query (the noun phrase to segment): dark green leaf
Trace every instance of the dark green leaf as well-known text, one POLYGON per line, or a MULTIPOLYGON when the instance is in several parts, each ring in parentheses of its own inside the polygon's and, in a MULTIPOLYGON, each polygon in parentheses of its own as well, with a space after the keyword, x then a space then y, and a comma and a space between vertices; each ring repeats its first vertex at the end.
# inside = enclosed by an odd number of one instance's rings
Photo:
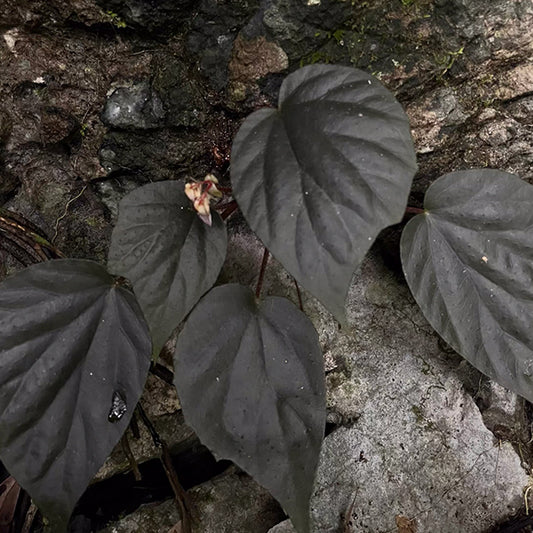
POLYGON ((199 299, 215 282, 226 256, 227 236, 225 227, 218 213, 213 213, 213 222, 211 228, 201 221, 185 194, 183 181, 170 181, 149 184, 133 191, 122 200, 119 207, 119 220, 113 232, 108 263, 110 271, 126 277, 132 282, 134 290, 150 328, 155 356, 161 348, 174 329, 185 317, 199 299))
POLYGON ((0 456, 7 469, 30 495, 50 522, 54 533, 63 532, 74 505, 125 430, 143 389, 150 362, 150 343, 148 331, 140 309, 131 293, 115 285, 112 277, 97 263, 80 260, 57 260, 35 265, 0 283, 0 456), (116 392, 126 401, 126 411, 112 424, 108 419, 116 392))
POLYGON ((440 178, 429 187, 425 199, 425 213, 412 219, 404 230, 401 243, 401 254, 404 271, 410 288, 428 321, 445 340, 479 370, 533 402, 533 187, 515 176, 499 171, 486 169, 450 173, 440 178))
POLYGON ((309 532, 309 502, 325 424, 325 389, 323 360, 316 332, 307 317, 284 298, 268 297, 259 305, 249 288, 231 284, 215 288, 203 298, 187 320, 177 343, 175 359, 175 380, 186 420, 217 457, 232 460, 268 489, 280 501, 299 532, 309 532))
POLYGON ((376 79, 362 71, 346 67, 327 65, 312 65, 301 69, 288 76, 283 83, 279 98, 279 110, 262 109, 249 116, 240 129, 233 144, 231 170, 233 192, 248 223, 273 254, 296 279, 342 321, 344 317, 344 303, 351 277, 381 229, 401 220, 416 167, 415 156, 408 121, 399 103, 376 79))

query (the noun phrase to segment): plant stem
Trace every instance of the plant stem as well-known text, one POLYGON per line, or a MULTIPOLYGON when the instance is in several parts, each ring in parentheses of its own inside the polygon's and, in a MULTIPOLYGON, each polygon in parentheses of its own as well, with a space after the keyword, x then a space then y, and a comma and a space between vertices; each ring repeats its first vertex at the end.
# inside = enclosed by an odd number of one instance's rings
POLYGON ((265 272, 269 257, 269 252, 267 248, 265 247, 262 261, 258 279, 257 281, 256 290, 255 292, 256 298, 260 297, 265 272))
POLYGON ((136 413, 134 412, 130 422, 129 426, 135 439, 139 439, 140 437, 140 432, 138 423, 136 415, 136 413))
POLYGON ((298 284, 295 278, 293 276, 293 279, 295 286, 297 294, 298 299, 299 307, 302 312, 304 312, 303 305, 303 303, 300 289, 298 284))
POLYGON ((166 440, 162 439, 146 414, 140 402, 137 405, 137 409, 141 418, 146 426, 152 437, 153 442, 156 446, 161 448, 161 455, 160 459, 175 496, 175 501, 178 506, 182 523, 182 533, 191 533, 191 523, 188 499, 186 492, 181 485, 173 464, 166 440))
POLYGON ((169 385, 173 385, 174 373, 162 364, 152 362, 149 370, 151 373, 159 378, 169 385))
POLYGON ((0 247, 6 251, 18 261, 26 266, 53 258, 63 257, 63 254, 54 246, 50 243, 42 231, 30 221, 18 213, 0 208, 0 247))
POLYGON ((405 212, 407 214, 422 214, 426 211, 424 209, 415 207, 407 206, 405 212))
POLYGON ((120 440, 122 448, 127 458, 134 475, 135 481, 142 481, 142 476, 135 458, 130 447, 129 441, 126 433, 124 433, 120 440))
POLYGON ((33 530, 32 528, 34 520, 38 512, 38 509, 32 501, 26 514, 23 526, 22 525, 21 533, 29 533, 33 530))
POLYGON ((234 200, 226 203, 223 210, 220 214, 222 220, 227 220, 238 208, 237 202, 234 200))

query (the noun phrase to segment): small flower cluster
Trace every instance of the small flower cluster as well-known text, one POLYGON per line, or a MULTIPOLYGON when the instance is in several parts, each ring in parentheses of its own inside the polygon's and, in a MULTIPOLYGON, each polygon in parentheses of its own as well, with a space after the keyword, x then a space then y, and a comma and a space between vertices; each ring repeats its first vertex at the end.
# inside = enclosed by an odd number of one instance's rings
POLYGON ((219 199, 223 196, 222 192, 217 189, 218 180, 213 174, 207 174, 202 182, 190 182, 185 185, 185 192, 187 196, 193 203, 194 207, 202 221, 211 227, 212 219, 210 209, 210 201, 213 199, 219 199))

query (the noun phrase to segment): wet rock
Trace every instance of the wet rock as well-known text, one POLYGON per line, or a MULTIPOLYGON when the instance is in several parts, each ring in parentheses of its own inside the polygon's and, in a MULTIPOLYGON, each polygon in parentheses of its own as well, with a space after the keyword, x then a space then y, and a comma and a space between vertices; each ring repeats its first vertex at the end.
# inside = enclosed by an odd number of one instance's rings
MULTIPOLYGON (((490 527, 516 511, 522 505, 522 488, 528 484, 528 476, 510 442, 499 441, 487 427, 478 406, 461 380, 463 360, 444 349, 412 299, 406 286, 371 252, 355 277, 349 293, 347 305, 349 327, 340 332, 335 322, 314 299, 304 294, 304 309, 315 324, 327 362, 328 408, 340 425, 324 442, 311 508, 314 533, 335 533, 340 530, 343 518, 355 497, 352 519, 354 531, 371 532, 394 530, 396 515, 415 517, 420 531, 477 533, 490 527)), ((261 245, 245 232, 238 231, 232 236, 226 265, 221 277, 226 282, 238 281, 253 284, 261 259, 261 245)), ((296 296, 292 281, 273 260, 263 284, 265 294, 285 295, 296 302, 296 296)), ((492 408, 509 413, 509 401, 492 395, 492 408)))
POLYGON ((158 128, 163 124, 164 114, 163 106, 160 98, 156 91, 151 88, 149 82, 143 81, 127 87, 120 87, 115 89, 107 99, 101 118, 104 123, 109 127, 118 129, 137 130, 144 130, 158 128))
POLYGON ((63 145, 67 148, 74 148, 81 142, 80 123, 71 113, 62 108, 50 106, 41 110, 40 117, 40 139, 47 147, 52 148, 63 145))
POLYGON ((165 113, 166 125, 174 127, 200 127, 205 119, 206 105, 200 88, 181 61, 176 58, 170 58, 166 55, 159 57, 154 68, 153 88, 160 95, 165 113))
POLYGON ((105 263, 109 238, 111 233, 111 227, 102 207, 91 186, 81 181, 71 167, 66 162, 69 156, 62 153, 42 152, 36 147, 10 152, 5 164, 20 182, 17 194, 11 197, 5 206, 21 214, 38 225, 53 244, 68 257, 89 258, 105 263))
POLYGON ((239 36, 234 40, 232 58, 229 64, 230 86, 229 93, 234 100, 243 100, 246 96, 246 94, 249 90, 258 92, 259 88, 256 82, 268 74, 284 72, 287 69, 289 64, 287 56, 283 50, 275 43, 267 41, 264 37, 259 37, 249 41, 239 36))
POLYGON ((127 194, 139 186, 139 182, 128 178, 128 177, 117 176, 112 179, 97 182, 94 186, 97 193, 103 204, 107 209, 113 222, 115 224, 118 217, 118 206, 121 199, 127 194))
POLYGON ((19 181, 16 176, 7 172, 3 170, 0 170, 0 206, 2 205, 12 196, 19 186, 19 181))
POLYGON ((228 64, 231 57, 233 42, 239 31, 257 10, 259 4, 259 0, 251 0, 244 2, 237 0, 231 0, 222 3, 215 0, 202 0, 197 13, 192 22, 192 27, 187 37, 187 47, 191 52, 199 57, 199 66, 208 83, 218 92, 226 88, 228 81, 228 64))
POLYGON ((273 527, 274 528, 269 529, 267 533, 294 533, 295 531, 294 526, 293 528, 292 524, 289 519, 287 519, 273 527))
POLYGON ((19 185, 19 181, 17 176, 7 170, 4 165, 4 146, 7 142, 11 134, 12 128, 12 121, 10 116, 4 109, 0 108, 0 206, 6 202, 16 190, 19 185))
POLYGON ((143 183, 150 180, 155 181, 170 179, 176 179, 187 176, 192 177, 197 176, 193 169, 197 168, 204 155, 204 143, 196 136, 186 133, 175 133, 168 130, 155 130, 148 136, 139 132, 110 131, 105 137, 100 151, 100 161, 103 168, 109 173, 125 173, 143 183))
POLYGON ((112 14, 126 25, 147 31, 151 33, 157 32, 160 35, 168 35, 178 31, 183 23, 190 15, 190 9, 196 3, 192 0, 159 0, 155 2, 151 0, 97 0, 104 11, 112 14))
POLYGON ((524 400, 519 397, 515 394, 494 382, 487 380, 485 386, 481 388, 478 394, 477 402, 482 405, 481 409, 484 423, 495 435, 504 440, 517 442, 524 439, 523 430, 526 420, 524 400))
POLYGON ((504 100, 509 100, 520 96, 529 94, 533 85, 533 66, 530 62, 525 64, 519 65, 509 71, 507 76, 501 82, 497 88, 497 97, 504 100))
POLYGON ((465 361, 457 369, 458 375, 465 387, 476 403, 482 415, 485 426, 500 439, 514 443, 524 463, 530 461, 531 448, 528 444, 530 439, 528 416, 528 402, 515 394, 489 379, 474 368, 465 361))
POLYGON ((244 37, 249 38, 265 35, 268 39, 278 43, 287 54, 290 61, 294 64, 307 56, 317 43, 317 32, 334 32, 343 26, 352 13, 351 6, 347 3, 334 0, 326 0, 296 3, 285 0, 262 0, 260 13, 254 17, 243 31, 244 37))
POLYGON ((516 127, 511 120, 501 123, 493 123, 481 129, 479 133, 480 138, 486 143, 493 147, 508 143, 514 136, 516 129, 516 127))
POLYGON ((104 529, 100 530, 101 533, 155 533, 157 532, 166 533, 181 519, 174 500, 168 500, 162 503, 142 505, 139 509, 122 520, 104 529))
POLYGON ((437 89, 407 108, 406 110, 413 128, 413 137, 419 153, 426 153, 431 152, 443 145, 454 128, 463 123, 474 110, 468 110, 463 108, 455 90, 449 87, 437 89))
MULTIPOLYGON (((266 531, 284 517, 283 511, 268 493, 245 474, 232 472, 223 475, 192 489, 188 492, 194 515, 192 533, 218 533, 222 532, 241 533, 254 533, 266 531)), ((170 500, 155 506, 144 506, 118 523, 102 530, 102 533, 153 533, 166 531, 181 519, 174 503, 170 500)))
POLYGON ((256 533, 260 531, 266 531, 283 518, 284 514, 279 505, 266 490, 261 487, 247 475, 243 473, 232 473, 221 476, 195 488, 190 491, 191 499, 197 511, 199 521, 192 530, 196 533, 217 533, 224 531, 235 533, 256 533))
POLYGON ((12 130, 12 120, 8 113, 4 110, 0 108, 0 147, 8 141, 10 135, 12 130))

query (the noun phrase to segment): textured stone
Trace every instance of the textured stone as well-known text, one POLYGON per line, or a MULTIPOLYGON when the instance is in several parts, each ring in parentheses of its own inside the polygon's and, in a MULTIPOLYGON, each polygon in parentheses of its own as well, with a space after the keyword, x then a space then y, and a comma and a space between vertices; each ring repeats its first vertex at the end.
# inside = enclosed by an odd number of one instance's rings
POLYGON ((257 9, 259 1, 255 0, 244 2, 237 0, 229 0, 225 2, 218 2, 214 0, 201 0, 197 14, 192 23, 192 27, 187 37, 187 48, 199 57, 199 67, 211 86, 218 91, 225 89, 228 82, 228 64, 231 57, 233 42, 240 29, 257 9))
POLYGON ((102 167, 109 173, 126 174, 140 182, 155 181, 194 176, 192 168, 197 167, 204 154, 204 144, 196 137, 190 134, 172 132, 167 129, 154 130, 149 137, 140 132, 110 131, 105 137, 100 150, 100 159, 102 167))
POLYGON ((295 530, 290 521, 288 519, 281 522, 269 530, 268 533, 293 533, 296 531, 295 530))
POLYGON ((159 57, 154 68, 154 77, 152 85, 161 98, 165 112, 165 121, 168 126, 179 127, 200 126, 205 119, 206 104, 200 90, 182 62, 166 55, 159 57))
POLYGON ((113 90, 107 100, 101 117, 103 122, 110 127, 120 129, 140 130, 153 129, 161 126, 164 118, 164 112, 162 103, 159 96, 150 86, 149 82, 144 81, 127 87, 119 87, 113 90))
MULTIPOLYGON (((311 508, 314 533, 334 533, 339 531, 344 516, 355 498, 351 519, 354 531, 374 533, 394 530, 397 515, 415 519, 420 531, 476 533, 485 530, 516 511, 522 503, 522 488, 528 484, 528 477, 517 454, 509 442, 500 442, 486 426, 480 411, 460 377, 465 363, 456 354, 443 351, 438 337, 425 321, 404 283, 385 267, 379 257, 371 253, 355 276, 347 302, 349 326, 341 332, 332 317, 311 297, 304 295, 304 309, 315 325, 330 369, 327 375, 329 419, 340 426, 324 442, 311 508)), ((260 263, 261 245, 244 231, 237 231, 232 238, 227 264, 222 277, 226 281, 238 280, 252 284, 260 263)), ((270 261, 263 287, 264 294, 285 294, 295 302, 296 296, 292 282, 275 261, 270 261)), ((493 396, 493 408, 508 409, 493 396)))
POLYGON ((167 500, 159 504, 150 504, 144 505, 117 523, 111 525, 100 531, 104 533, 166 533, 180 520, 180 516, 176 506, 173 500, 167 500))
POLYGON ((190 15, 190 8, 196 3, 192 0, 159 0, 155 2, 151 0, 97 0, 101 5, 107 14, 111 15, 113 19, 122 24, 139 28, 152 33, 167 35, 177 30, 190 15))
MULTIPOLYGON (((57 244, 66 254, 104 261, 111 227, 99 200, 105 200, 111 213, 120 196, 141 182, 185 176, 200 177, 207 169, 211 144, 196 134, 149 130, 110 132, 102 148, 102 162, 113 178, 96 186, 108 192, 95 197, 90 180, 103 176, 97 155, 107 128, 98 120, 109 89, 140 79, 153 79, 158 92, 168 87, 168 98, 160 92, 165 117, 153 122, 181 129, 206 125, 212 112, 224 114, 227 104, 217 91, 227 87, 235 37, 253 41, 263 38, 288 54, 290 71, 301 63, 335 62, 367 69, 382 79, 408 106, 419 151, 420 176, 415 183, 414 198, 420 200, 429 183, 444 172, 467 167, 499 167, 533 181, 531 69, 533 14, 532 0, 438 0, 354 2, 329 0, 215 0, 191 1, 101 0, 102 9, 93 9, 94 0, 22 0, 0 4, 2 84, 0 90, 3 107, 9 110, 9 129, 0 128, 0 141, 4 144, 0 172, 0 201, 29 217, 53 237, 57 225, 57 244), (64 142, 77 128, 53 115, 42 120, 41 111, 49 107, 66 111, 80 125, 81 145, 64 142), (193 114, 200 104, 194 91, 205 84, 218 90, 203 96, 207 118, 193 114), (40 136, 43 128, 60 142, 48 143, 40 136), (153 66, 178 65, 160 76, 153 66), (194 89, 189 99, 187 82, 194 89), (184 40, 188 51, 179 49, 184 40), (73 200, 89 184, 84 194, 73 200)), ((395 530, 395 514, 414 515, 429 501, 455 527, 433 521, 435 513, 421 514, 419 531, 475 531, 468 520, 479 519, 479 530, 508 514, 505 506, 514 504, 525 481, 514 454, 507 443, 475 458, 464 449, 470 447, 477 453, 495 444, 484 425, 504 440, 515 434, 522 408, 515 396, 485 381, 479 388, 479 373, 462 392, 465 364, 442 348, 408 296, 407 291, 374 255, 362 267, 363 278, 352 287, 350 310, 351 329, 339 333, 336 324, 307 296, 304 303, 319 330, 328 370, 330 423, 343 426, 327 438, 313 517, 324 514, 324 527, 338 523, 352 500, 351 488, 359 487, 353 519, 367 532, 379 531, 379 520, 368 505, 369 489, 383 490, 371 506, 383 512, 387 527, 395 530), (332 481, 333 460, 348 463, 337 492, 332 481), (384 382, 383 374, 398 372, 389 379, 399 380, 404 367, 414 375, 403 378, 403 389, 384 382), (432 488, 414 474, 430 475, 433 467, 442 478, 432 488), (405 436, 405 456, 392 433, 392 429, 405 436), (438 400, 447 401, 456 411, 433 406, 438 400), (452 515, 456 512, 465 519, 465 530, 452 515), (451 438, 457 429, 471 440, 451 438), (469 486, 475 500, 460 496, 469 486), (348 454, 343 458, 334 454, 336 445, 348 454), (451 435, 446 435, 446 418, 450 418, 451 435), (321 509, 320 497, 329 504, 330 509, 321 509), (471 397, 483 412, 480 420, 471 397), (397 496, 403 490, 412 500, 397 496), (488 490, 495 484, 501 494, 488 490), (439 462, 450 464, 445 472, 439 462)), ((236 232, 228 266, 220 278, 254 285, 262 251, 247 233, 236 232)), ((264 289, 297 298, 290 278, 271 261, 264 289)), ((275 102, 282 75, 267 75, 258 82, 262 92, 275 102)), ((243 110, 227 114, 226 149, 243 110)), ((157 426, 163 433, 167 424, 163 413, 157 426)), ((168 431, 173 431, 173 414, 169 414, 168 431)), ((138 452, 143 459, 156 451, 138 452)))
MULTIPOLYGON (((259 486, 248 475, 241 473, 227 473, 190 490, 188 494, 193 514, 192 533, 252 533, 265 532, 274 524, 280 521, 284 516, 279 506, 266 490, 259 486)), ((119 522, 104 529, 101 533, 165 533, 181 519, 173 501, 170 500, 158 505, 143 506, 119 522)))
POLYGON ((252 89, 258 90, 258 86, 254 83, 269 74, 282 72, 288 68, 288 58, 284 51, 275 43, 267 41, 263 36, 249 41, 238 36, 234 42, 232 58, 229 64, 230 84, 230 93, 235 100, 242 100, 246 95, 246 91, 252 89))

